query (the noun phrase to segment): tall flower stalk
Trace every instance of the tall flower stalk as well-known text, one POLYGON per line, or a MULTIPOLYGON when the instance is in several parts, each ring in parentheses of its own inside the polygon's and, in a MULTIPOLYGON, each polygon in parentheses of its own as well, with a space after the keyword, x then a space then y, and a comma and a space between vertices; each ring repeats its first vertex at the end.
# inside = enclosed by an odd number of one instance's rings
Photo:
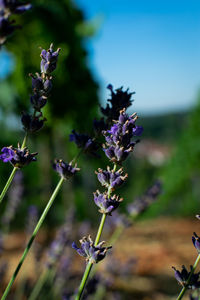
POLYGON ((1 300, 5 300, 6 299, 13 284, 18 274, 19 270, 20 270, 29 251, 35 238, 45 219, 47 214, 51 207, 58 193, 61 188, 64 181, 70 178, 75 175, 75 173, 80 170, 75 166, 73 168, 71 164, 64 163, 62 160, 58 160, 53 165, 54 169, 58 172, 61 177, 56 187, 47 204, 30 238, 24 251, 16 268, 7 286, 1 299, 1 300))
POLYGON ((97 190, 94 194, 94 202, 99 207, 99 211, 102 215, 101 221, 98 230, 95 241, 94 243, 90 236, 84 237, 80 240, 81 246, 79 249, 74 242, 71 246, 76 250, 78 254, 86 258, 87 265, 80 284, 78 291, 75 296, 75 300, 81 299, 89 276, 94 263, 97 263, 105 257, 106 253, 111 247, 103 247, 104 242, 100 242, 100 240, 105 222, 107 216, 111 216, 113 211, 117 209, 122 199, 115 195, 111 196, 114 190, 123 184, 127 177, 127 174, 123 174, 122 162, 126 159, 133 150, 135 145, 139 140, 132 141, 133 138, 142 134, 143 128, 135 125, 137 118, 136 114, 129 116, 125 113, 125 108, 119 112, 118 120, 115 120, 114 123, 109 130, 103 132, 106 142, 103 146, 103 149, 113 166, 112 170, 108 165, 107 170, 98 169, 97 177, 102 186, 107 190, 103 193, 97 190), (120 169, 117 168, 119 164, 120 169))
POLYGON ((52 77, 51 73, 55 70, 57 65, 57 61, 60 50, 59 48, 55 51, 53 51, 53 44, 51 44, 49 50, 41 50, 41 63, 40 65, 41 73, 31 74, 30 75, 32 78, 32 94, 30 97, 30 102, 33 109, 32 114, 27 113, 23 113, 21 120, 25 131, 25 136, 21 147, 18 143, 18 148, 14 148, 13 146, 5 147, 2 148, 0 158, 4 163, 9 162, 12 164, 13 168, 8 180, 4 187, 0 196, 0 203, 2 202, 11 184, 17 170, 23 167, 28 164, 32 161, 36 160, 34 156, 38 153, 29 154, 29 151, 26 147, 26 143, 28 134, 37 132, 42 128, 46 119, 43 115, 41 109, 45 106, 52 87, 52 77))

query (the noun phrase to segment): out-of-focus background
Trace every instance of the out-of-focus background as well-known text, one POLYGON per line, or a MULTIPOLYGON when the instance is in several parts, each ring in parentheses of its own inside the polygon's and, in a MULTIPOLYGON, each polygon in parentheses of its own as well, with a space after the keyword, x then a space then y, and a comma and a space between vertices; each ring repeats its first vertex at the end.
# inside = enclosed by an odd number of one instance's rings
MULTIPOLYGON (((21 191, 12 188, 2 206, 0 213, 3 221, 6 217, 7 205, 14 195, 20 195, 14 216, 9 219, 9 227, 13 235, 13 240, 7 236, 8 243, 17 239, 13 246, 5 246, 18 257, 21 252, 19 239, 23 239, 23 229, 27 219, 27 210, 30 205, 36 205, 41 213, 58 179, 52 168, 51 163, 55 157, 70 161, 79 151, 69 140, 69 135, 73 129, 83 133, 91 133, 93 120, 101 117, 100 106, 106 106, 106 101, 110 96, 110 91, 106 87, 111 83, 115 89, 122 86, 136 92, 133 96, 134 101, 128 112, 137 112, 139 117, 138 124, 144 126, 144 133, 139 144, 124 166, 129 175, 127 182, 119 191, 124 200, 120 208, 122 213, 126 212, 127 205, 143 194, 157 179, 162 180, 162 193, 157 201, 140 217, 135 229, 131 227, 123 234, 124 248, 120 252, 120 239, 116 245, 117 257, 123 257, 123 251, 139 260, 136 273, 142 289, 135 291, 127 282, 111 285, 112 294, 121 292, 121 299, 143 299, 169 299, 180 290, 172 276, 171 265, 193 264, 195 250, 190 242, 192 232, 199 229, 198 221, 193 221, 195 214, 200 213, 200 98, 199 94, 200 76, 200 5, 198 1, 150 1, 113 0, 105 1, 78 0, 74 1, 62 0, 35 0, 31 11, 15 19, 23 26, 7 42, 0 53, 0 146, 15 145, 24 138, 20 118, 21 112, 30 109, 29 99, 31 92, 31 80, 28 74, 37 72, 40 67, 40 47, 47 49, 52 41, 56 47, 61 47, 57 70, 53 73, 53 87, 48 105, 44 108, 44 114, 47 118, 44 129, 29 138, 28 145, 32 152, 39 152, 38 161, 23 169, 22 175, 17 179, 21 187, 21 191), (136 233, 135 246, 129 251, 129 240, 133 241, 136 233), (185 248, 177 248, 177 235, 185 248), (169 287, 163 288, 163 282, 167 282, 169 287), (165 248, 165 238, 169 247, 165 248)), ((105 167, 107 161, 102 151, 99 158, 84 155, 80 156, 78 163, 82 170, 73 181, 66 183, 48 216, 44 228, 44 233, 50 229, 58 228, 63 222, 66 212, 73 208, 76 212, 76 221, 96 228, 99 215, 93 201, 93 193, 99 186, 94 171, 99 167, 105 167)), ((2 189, 12 169, 10 165, 0 162, 0 188, 2 189)), ((41 236, 41 241, 50 239, 41 236)))

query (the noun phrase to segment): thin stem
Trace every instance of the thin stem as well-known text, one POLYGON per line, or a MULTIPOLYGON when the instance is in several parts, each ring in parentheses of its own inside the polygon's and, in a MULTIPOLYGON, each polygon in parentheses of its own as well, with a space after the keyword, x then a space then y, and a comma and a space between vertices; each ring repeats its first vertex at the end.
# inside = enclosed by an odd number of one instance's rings
POLYGON ((4 187, 2 192, 0 196, 0 204, 3 200, 5 195, 11 184, 15 174, 18 169, 19 168, 14 167, 10 175, 10 176, 7 181, 6 185, 4 187))
POLYGON ((29 240, 25 249, 17 266, 13 274, 13 275, 8 284, 1 299, 1 300, 5 300, 10 290, 23 263, 27 255, 36 236, 40 228, 43 223, 45 218, 55 199, 61 187, 64 180, 65 179, 61 177, 55 189, 46 206, 35 228, 30 239, 29 240))
POLYGON ((23 140, 21 147, 21 150, 25 148, 28 135, 27 131, 26 133, 23 140))
POLYGON ((103 214, 101 220, 98 230, 95 241, 95 245, 94 243, 95 247, 99 242, 103 229, 105 223, 106 215, 107 214, 103 214))
POLYGON ((197 257, 195 262, 192 268, 189 276, 187 281, 185 285, 182 289, 180 293, 177 298, 177 300, 183 299, 182 298, 184 295, 187 289, 190 282, 192 276, 200 260, 200 253, 197 257))
POLYGON ((85 286, 91 270, 93 265, 91 262, 88 262, 87 266, 86 267, 85 271, 80 284, 78 292, 75 297, 75 300, 77 300, 81 299, 81 297, 83 293, 85 286))

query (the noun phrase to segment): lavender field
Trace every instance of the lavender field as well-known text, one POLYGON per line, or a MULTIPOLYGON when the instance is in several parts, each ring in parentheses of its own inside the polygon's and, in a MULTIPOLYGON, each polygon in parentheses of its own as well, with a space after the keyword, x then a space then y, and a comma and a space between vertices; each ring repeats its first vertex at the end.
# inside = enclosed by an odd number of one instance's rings
POLYGON ((151 300, 185 299, 200 300, 200 273, 199 269, 200 251, 200 190, 199 186, 200 174, 200 100, 197 88, 200 82, 198 64, 200 60, 198 48, 198 37, 200 6, 195 0, 188 8, 187 2, 160 3, 156 1, 145 2, 143 7, 134 1, 111 1, 109 8, 104 0, 100 2, 56 0, 27 2, 18 0, 1 0, 0 8, 0 160, 0 300, 37 300, 122 299, 151 300), (187 46, 184 37, 188 37, 187 46), (134 32, 135 41, 131 38, 134 32))

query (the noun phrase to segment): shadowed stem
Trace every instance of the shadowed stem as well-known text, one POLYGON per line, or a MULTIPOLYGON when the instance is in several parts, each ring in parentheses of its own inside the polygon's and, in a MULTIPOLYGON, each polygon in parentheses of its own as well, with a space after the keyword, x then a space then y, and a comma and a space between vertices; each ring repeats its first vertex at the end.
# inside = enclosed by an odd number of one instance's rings
POLYGON ((54 191, 45 208, 34 230, 31 237, 28 242, 26 247, 16 268, 11 279, 10 280, 2 297, 1 300, 5 300, 10 290, 23 263, 27 255, 36 236, 40 228, 43 223, 45 218, 55 199, 61 187, 64 180, 64 179, 65 178, 61 177, 54 191))
MULTIPOLYGON (((12 182, 16 172, 19 169, 15 167, 13 167, 13 169, 7 182, 3 189, 1 194, 0 197, 0 204, 4 198, 4 197, 12 182)), ((26 133, 22 144, 21 149, 25 148, 27 137, 27 133, 26 133)))
POLYGON ((200 260, 200 255, 199 253, 194 264, 192 268, 189 276, 187 281, 185 285, 182 289, 176 300, 178 300, 182 299, 185 293, 188 288, 188 286, 190 282, 192 275, 193 275, 196 268, 200 260))
MULTIPOLYGON (((93 264, 89 261, 87 264, 86 268, 81 281, 77 294, 75 296, 75 300, 80 300, 82 295, 87 282, 87 280, 90 274, 90 272, 92 268, 93 264)), ((98 246, 96 245, 98 244, 102 233, 106 218, 106 214, 104 213, 102 216, 100 224, 98 230, 95 241, 94 246, 98 246)), ((113 187, 109 186, 108 191, 108 198, 110 198, 112 192, 112 188, 113 187)), ((115 172, 117 167, 116 163, 115 165, 114 163, 113 171, 115 172)))

